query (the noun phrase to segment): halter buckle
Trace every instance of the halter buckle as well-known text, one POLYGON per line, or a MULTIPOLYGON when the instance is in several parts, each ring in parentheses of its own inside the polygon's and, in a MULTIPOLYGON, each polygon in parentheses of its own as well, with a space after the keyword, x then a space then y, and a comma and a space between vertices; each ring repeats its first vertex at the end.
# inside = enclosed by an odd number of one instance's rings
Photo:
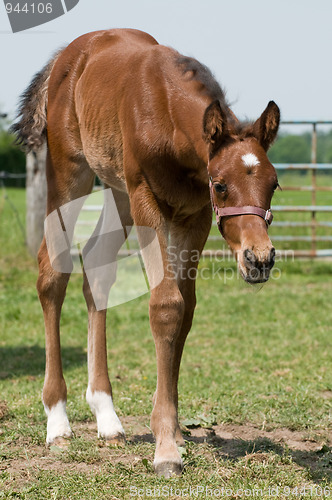
POLYGON ((269 209, 267 210, 266 211, 264 219, 265 221, 269 226, 271 224, 273 219, 273 215, 271 209, 269 209))

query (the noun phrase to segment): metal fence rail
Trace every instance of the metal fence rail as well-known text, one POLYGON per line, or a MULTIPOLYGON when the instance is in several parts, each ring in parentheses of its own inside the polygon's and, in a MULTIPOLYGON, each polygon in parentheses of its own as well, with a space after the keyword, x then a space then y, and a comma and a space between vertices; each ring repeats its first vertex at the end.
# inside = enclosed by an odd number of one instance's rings
MULTIPOLYGON (((317 171, 330 171, 332 174, 332 164, 327 164, 317 163, 317 129, 319 125, 332 125, 332 121, 317 121, 303 120, 301 121, 285 121, 281 123, 284 125, 309 125, 312 127, 311 154, 311 164, 275 164, 276 171, 305 170, 311 172, 311 186, 283 186, 283 190, 300 191, 306 191, 311 192, 311 205, 307 206, 273 206, 273 212, 309 212, 312 220, 308 223, 302 222, 302 227, 311 227, 310 236, 290 236, 286 235, 278 236, 276 235, 272 238, 276 241, 303 241, 310 242, 310 252, 307 251, 307 256, 314 257, 332 255, 332 248, 325 250, 321 250, 317 249, 317 242, 332 242, 332 236, 325 236, 317 235, 317 229, 322 227, 331 228, 331 222, 321 222, 316 219, 319 212, 328 213, 332 213, 332 205, 323 206, 317 204, 317 192, 332 192, 332 184, 330 176, 330 186, 317 186, 317 171)), ((291 221, 287 221, 281 227, 296 227, 291 221)), ((294 254, 302 255, 306 252, 300 251, 295 251, 294 254)))

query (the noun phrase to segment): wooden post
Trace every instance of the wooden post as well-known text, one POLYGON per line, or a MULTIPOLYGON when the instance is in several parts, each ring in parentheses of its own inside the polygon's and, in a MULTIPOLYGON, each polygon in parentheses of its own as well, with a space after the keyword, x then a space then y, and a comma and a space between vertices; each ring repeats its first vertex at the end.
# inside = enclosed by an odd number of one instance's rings
POLYGON ((31 152, 26 155, 26 169, 27 173, 26 182, 26 238, 28 249, 33 256, 37 256, 38 250, 42 240, 44 232, 44 222, 46 211, 46 199, 47 195, 46 180, 46 155, 47 149, 45 144, 36 152, 31 152))

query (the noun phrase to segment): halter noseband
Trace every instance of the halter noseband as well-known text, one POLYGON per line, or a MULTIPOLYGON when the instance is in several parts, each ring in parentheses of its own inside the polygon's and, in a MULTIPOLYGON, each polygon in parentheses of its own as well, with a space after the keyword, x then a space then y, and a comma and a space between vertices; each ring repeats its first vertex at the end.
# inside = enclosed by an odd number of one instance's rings
POLYGON ((214 194, 212 180, 210 176, 209 182, 210 194, 212 206, 216 215, 217 225, 220 232, 222 235, 221 224, 221 217, 244 215, 256 215, 264 219, 268 227, 272 223, 273 217, 271 209, 265 210, 259 207, 253 206, 231 207, 222 208, 217 206, 214 202, 214 194))

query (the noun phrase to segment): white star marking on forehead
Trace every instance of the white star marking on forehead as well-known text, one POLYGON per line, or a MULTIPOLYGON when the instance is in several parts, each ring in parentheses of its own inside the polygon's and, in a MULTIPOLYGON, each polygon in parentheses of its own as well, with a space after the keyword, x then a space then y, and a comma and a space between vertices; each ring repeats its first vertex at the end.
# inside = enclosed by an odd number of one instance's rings
POLYGON ((242 156, 242 160, 245 166, 248 167, 253 167, 259 165, 260 163, 256 155, 252 153, 248 153, 242 156))

